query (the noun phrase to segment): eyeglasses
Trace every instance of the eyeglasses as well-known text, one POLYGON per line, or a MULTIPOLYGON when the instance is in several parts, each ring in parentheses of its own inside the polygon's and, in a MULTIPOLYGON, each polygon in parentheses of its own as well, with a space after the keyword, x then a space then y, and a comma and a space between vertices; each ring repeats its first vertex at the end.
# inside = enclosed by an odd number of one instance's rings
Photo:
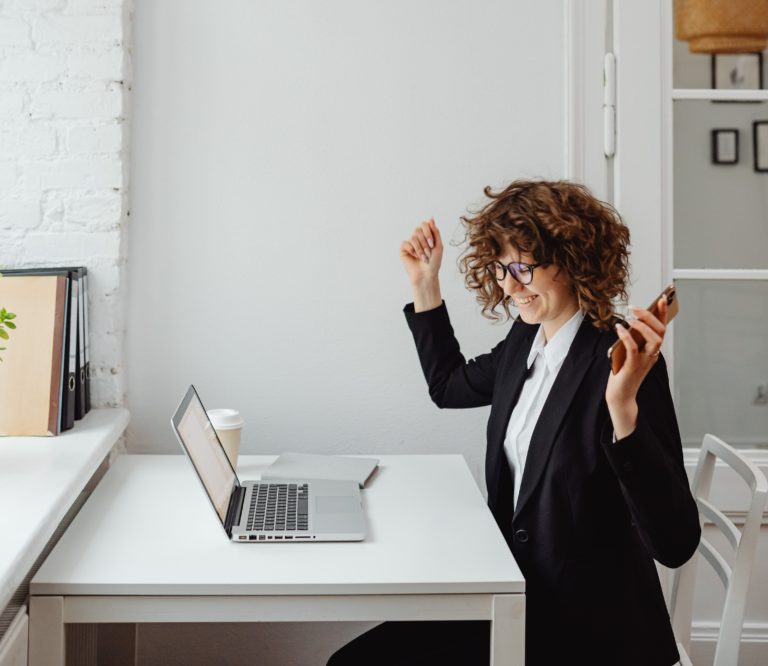
POLYGON ((534 268, 544 265, 540 263, 536 264, 530 264, 518 262, 511 262, 505 266, 502 262, 494 261, 486 266, 488 272, 499 282, 504 282, 508 271, 516 281, 523 285, 531 284, 534 268))

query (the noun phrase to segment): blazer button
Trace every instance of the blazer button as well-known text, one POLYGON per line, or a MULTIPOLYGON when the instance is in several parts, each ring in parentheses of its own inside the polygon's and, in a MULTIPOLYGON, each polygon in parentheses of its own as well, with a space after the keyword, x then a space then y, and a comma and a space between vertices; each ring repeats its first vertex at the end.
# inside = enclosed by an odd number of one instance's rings
POLYGON ((528 542, 529 538, 529 536, 526 530, 522 529, 515 531, 515 537, 519 542, 524 543, 528 542))
POLYGON ((625 472, 630 473, 633 471, 633 466, 631 462, 628 461, 623 464, 623 468, 625 472))

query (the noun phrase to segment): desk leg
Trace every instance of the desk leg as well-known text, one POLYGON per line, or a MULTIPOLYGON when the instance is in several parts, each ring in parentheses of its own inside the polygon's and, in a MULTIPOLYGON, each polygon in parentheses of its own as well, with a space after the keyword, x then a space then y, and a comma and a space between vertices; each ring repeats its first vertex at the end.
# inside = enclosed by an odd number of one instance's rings
POLYGON ((63 597, 31 596, 29 610, 29 666, 65 666, 65 640, 63 616, 63 597))
POLYGON ((512 595, 495 595, 493 603, 493 617, 491 627, 491 666, 524 666, 525 660, 525 597, 522 593, 512 595))

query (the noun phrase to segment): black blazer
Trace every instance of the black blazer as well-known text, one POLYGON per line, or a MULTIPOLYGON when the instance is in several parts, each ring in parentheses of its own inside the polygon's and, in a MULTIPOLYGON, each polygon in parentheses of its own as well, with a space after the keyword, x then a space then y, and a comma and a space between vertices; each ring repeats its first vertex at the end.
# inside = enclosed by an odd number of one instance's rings
POLYGON ((526 360, 539 325, 529 325, 517 318, 505 339, 488 353, 466 362, 455 337, 444 302, 439 308, 416 314, 411 303, 405 307, 406 320, 412 332, 432 399, 440 408, 464 408, 492 405, 487 427, 486 474, 488 504, 526 580, 526 666, 549 666, 564 663, 621 666, 671 666, 679 657, 653 559, 673 569, 685 563, 694 553, 700 538, 698 514, 684 469, 681 442, 663 356, 652 368, 638 391, 638 423, 631 435, 612 443, 613 428, 604 396, 610 370, 607 350, 618 338, 616 331, 602 332, 584 318, 548 396, 534 430, 525 465, 517 506, 513 506, 513 482, 503 445, 510 416, 527 374, 526 360))

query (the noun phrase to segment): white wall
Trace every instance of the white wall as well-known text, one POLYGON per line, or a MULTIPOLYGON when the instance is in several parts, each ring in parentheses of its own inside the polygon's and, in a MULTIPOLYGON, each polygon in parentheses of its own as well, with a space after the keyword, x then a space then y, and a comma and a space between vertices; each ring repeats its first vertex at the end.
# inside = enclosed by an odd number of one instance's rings
MULTIPOLYGON (((398 255, 399 244, 421 220, 434 215, 447 240, 459 240, 458 217, 482 199, 482 188, 523 176, 561 177, 564 159, 563 9, 561 0, 517 2, 381 2, 350 0, 284 2, 137 0, 134 27, 135 86, 127 346, 131 451, 178 452, 167 421, 189 382, 195 382, 207 407, 230 406, 241 409, 246 419, 243 452, 275 452, 286 449, 322 452, 460 452, 466 456, 481 486, 486 409, 441 413, 430 401, 402 310, 411 295, 398 255)), ((142 626, 139 639, 140 663, 187 664, 253 662, 254 653, 231 645, 258 647, 261 664, 318 664, 362 626, 232 626, 223 632, 187 627, 142 626), (282 645, 298 637, 296 648, 282 645)), ((508 329, 485 323, 455 268, 459 249, 450 246, 444 259, 443 290, 466 355, 486 352, 508 329)))
MULTIPOLYGON (((432 405, 401 310, 411 293, 398 256, 399 244, 419 221, 434 215, 447 240, 459 240, 458 217, 482 198, 482 187, 529 175, 561 177, 563 158, 563 92, 562 9, 560 1, 518 3, 427 2, 217 3, 166 0, 136 4, 132 225, 129 241, 129 288, 127 348, 132 419, 128 445, 132 451, 179 451, 167 421, 189 382, 195 382, 206 405, 239 407, 245 415, 244 452, 275 452, 286 449, 338 452, 458 451, 466 454, 477 472, 483 456, 485 412, 441 413, 432 405)), ((450 247, 444 262, 444 294, 468 356, 488 350, 507 330, 484 322, 456 269, 457 248, 450 247)))

